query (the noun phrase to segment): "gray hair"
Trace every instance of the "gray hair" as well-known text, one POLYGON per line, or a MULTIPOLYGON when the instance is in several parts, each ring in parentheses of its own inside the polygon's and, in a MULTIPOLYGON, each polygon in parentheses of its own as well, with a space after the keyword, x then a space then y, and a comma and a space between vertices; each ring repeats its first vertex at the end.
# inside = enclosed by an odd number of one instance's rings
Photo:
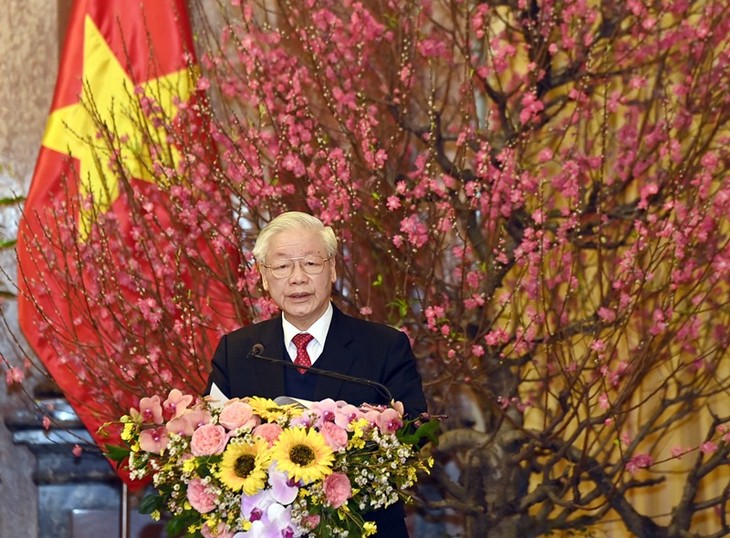
POLYGON ((334 232, 330 226, 326 226, 317 218, 306 213, 295 211, 289 211, 281 214, 269 222, 262 230, 259 234, 253 249, 253 255, 257 262, 263 263, 267 255, 271 238, 275 235, 280 232, 291 230, 306 230, 318 232, 324 244, 326 252, 328 257, 334 256, 337 252, 337 239, 334 232))

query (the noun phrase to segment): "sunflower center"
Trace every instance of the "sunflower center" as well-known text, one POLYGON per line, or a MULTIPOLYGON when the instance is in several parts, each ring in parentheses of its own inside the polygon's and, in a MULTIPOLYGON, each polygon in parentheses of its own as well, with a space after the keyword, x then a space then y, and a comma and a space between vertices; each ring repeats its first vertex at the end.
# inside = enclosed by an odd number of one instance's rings
POLYGON ((247 478, 255 468, 255 457, 251 455, 247 454, 238 457, 235 462, 234 466, 234 471, 236 475, 242 478, 247 478))
POLYGON ((300 444, 293 446, 290 450, 290 460, 294 463, 298 465, 303 467, 308 465, 315 460, 315 454, 313 450, 309 446, 300 444))

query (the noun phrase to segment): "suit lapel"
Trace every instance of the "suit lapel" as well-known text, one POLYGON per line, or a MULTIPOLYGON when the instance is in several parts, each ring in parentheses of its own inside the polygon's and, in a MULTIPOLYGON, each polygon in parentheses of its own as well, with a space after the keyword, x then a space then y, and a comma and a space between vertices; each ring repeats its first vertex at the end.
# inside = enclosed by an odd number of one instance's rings
MULTIPOLYGON (((333 305, 334 310, 332 320, 328 332, 323 352, 314 364, 316 368, 347 374, 351 371, 352 365, 356 359, 356 355, 349 345, 352 341, 352 332, 346 316, 337 308, 333 305)), ((317 379, 315 390, 315 400, 320 400, 332 395, 340 394, 344 381, 321 375, 317 379)))
MULTIPOLYGON (((275 364, 253 358, 249 360, 255 361, 253 371, 254 387, 254 394, 259 394, 274 398, 285 394, 284 368, 275 364), (265 394, 260 391, 266 390, 265 394)), ((263 327, 259 334, 261 343, 264 347, 263 355, 274 359, 283 360, 290 360, 284 357, 284 340, 281 316, 272 320, 263 327)))

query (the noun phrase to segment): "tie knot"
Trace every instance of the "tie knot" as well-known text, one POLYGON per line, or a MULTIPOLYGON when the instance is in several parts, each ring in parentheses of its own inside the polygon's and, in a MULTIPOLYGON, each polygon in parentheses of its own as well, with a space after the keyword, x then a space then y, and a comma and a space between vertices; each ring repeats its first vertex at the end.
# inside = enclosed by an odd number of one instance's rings
POLYGON ((314 338, 311 334, 307 333, 299 333, 294 336, 292 340, 298 351, 304 350, 310 341, 314 338))

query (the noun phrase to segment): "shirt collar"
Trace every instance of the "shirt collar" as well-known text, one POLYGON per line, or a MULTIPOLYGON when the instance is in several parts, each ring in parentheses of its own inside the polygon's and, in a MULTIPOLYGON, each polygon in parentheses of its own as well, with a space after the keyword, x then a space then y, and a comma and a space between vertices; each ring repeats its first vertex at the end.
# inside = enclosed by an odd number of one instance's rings
POLYGON ((287 347, 291 344, 292 338, 297 334, 304 332, 311 334, 319 345, 323 347, 333 315, 333 307, 330 301, 328 307, 324 314, 307 329, 302 331, 298 329, 286 319, 286 315, 282 312, 282 323, 284 335, 284 340, 287 347))

